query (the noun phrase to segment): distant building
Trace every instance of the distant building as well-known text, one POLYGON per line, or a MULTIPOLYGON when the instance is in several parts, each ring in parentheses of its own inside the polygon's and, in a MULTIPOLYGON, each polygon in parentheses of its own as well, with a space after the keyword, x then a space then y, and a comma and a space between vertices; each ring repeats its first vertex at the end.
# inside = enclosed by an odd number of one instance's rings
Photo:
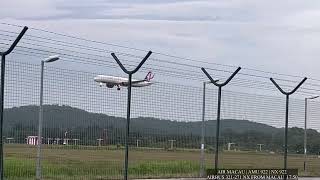
POLYGON ((47 144, 52 144, 54 142, 54 138, 47 138, 47 144))
POLYGON ((9 145, 10 143, 11 145, 12 141, 14 141, 14 138, 6 138, 6 139, 9 145))
POLYGON ((58 144, 56 145, 62 144, 59 142, 63 139, 59 138, 55 138, 54 140, 54 144, 58 144))
POLYGON ((38 136, 29 136, 25 139, 27 139, 27 144, 32 145, 38 145, 38 136))
POLYGON ((69 144, 69 140, 70 140, 72 139, 64 138, 63 141, 63 145, 68 145, 69 144))

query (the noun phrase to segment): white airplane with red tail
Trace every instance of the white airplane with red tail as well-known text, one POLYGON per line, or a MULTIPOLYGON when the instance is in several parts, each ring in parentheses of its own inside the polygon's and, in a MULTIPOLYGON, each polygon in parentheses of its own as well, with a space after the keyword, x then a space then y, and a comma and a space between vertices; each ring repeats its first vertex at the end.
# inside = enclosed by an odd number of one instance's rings
MULTIPOLYGON (((112 76, 103 75, 99 75, 94 78, 94 81, 98 82, 101 88, 104 84, 109 88, 114 88, 112 87, 117 86, 117 90, 120 90, 120 86, 122 86, 127 87, 129 83, 128 78, 127 78, 112 76)), ((143 80, 140 80, 132 79, 132 87, 142 87, 151 85, 154 82, 149 82, 154 78, 154 74, 150 71, 149 71, 143 80)))

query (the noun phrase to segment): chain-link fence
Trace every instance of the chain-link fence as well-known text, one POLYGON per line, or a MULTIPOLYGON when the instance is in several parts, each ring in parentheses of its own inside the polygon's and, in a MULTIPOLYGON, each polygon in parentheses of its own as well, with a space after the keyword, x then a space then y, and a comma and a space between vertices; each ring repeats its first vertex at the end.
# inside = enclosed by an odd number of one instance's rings
MULTIPOLYGON (((121 179, 123 171, 126 103, 126 88, 119 91, 105 87, 100 87, 93 80, 96 74, 48 67, 45 70, 44 99, 43 155, 42 153, 43 175, 44 179, 121 179)), ((130 134, 129 173, 129 178, 166 177, 198 177, 200 170, 200 156, 202 105, 202 88, 157 82, 150 87, 138 88, 133 88, 132 117, 130 134)), ((284 101, 281 97, 258 95, 224 90, 222 108, 220 166, 224 168, 282 168, 283 164, 282 157, 283 147, 284 101)), ((37 135, 39 90, 38 81, 40 65, 29 64, 11 61, 8 65, 4 135, 6 140, 5 149, 5 175, 9 178, 34 179, 35 175, 36 155, 36 144, 32 141, 37 135)), ((289 167, 298 168, 303 174, 303 152, 304 100, 292 99, 290 110, 289 149, 289 167)), ((207 86, 206 96, 205 131, 205 162, 206 168, 213 168, 215 143, 216 89, 212 86, 207 86)), ((320 166, 319 151, 319 124, 317 120, 319 103, 310 100, 309 107, 307 175, 317 175, 320 166)))
MULTIPOLYGON (((4 167, 6 179, 35 179, 36 174, 37 144, 40 92, 40 60, 51 54, 61 54, 61 60, 45 65, 44 74, 44 103, 41 163, 43 179, 123 179, 127 97, 127 87, 122 87, 118 92, 117 88, 100 87, 98 83, 94 82, 94 77, 99 74, 114 75, 125 78, 125 74, 115 70, 117 63, 104 64, 98 61, 100 57, 102 62, 105 55, 94 59, 88 59, 88 53, 98 53, 94 47, 90 48, 86 45, 64 40, 62 48, 55 47, 35 46, 42 43, 51 46, 47 41, 28 35, 7 61, 6 71, 4 127, 5 155, 4 167), (86 55, 75 52, 78 48, 87 48, 86 55), (36 44, 30 45, 30 40, 38 40, 36 44)), ((180 69, 185 64, 172 61, 175 68, 161 66, 175 58, 166 56, 168 60, 164 60, 161 54, 155 54, 149 63, 133 77, 141 80, 150 69, 156 73, 155 83, 147 87, 133 88, 129 145, 129 178, 199 177, 201 172, 200 164, 204 162, 204 168, 214 168, 217 98, 217 88, 211 84, 206 84, 205 107, 203 105, 203 82, 207 80, 201 70, 190 66, 180 69), (204 158, 201 162, 201 153, 202 123, 204 123, 204 158), (203 122, 203 107, 205 109, 203 122)), ((266 77, 267 75, 281 77, 279 74, 249 74, 246 69, 242 74, 237 75, 222 92, 222 108, 219 164, 219 168, 283 168, 283 147, 285 108, 285 99, 266 77)), ((290 99, 289 117, 288 168, 298 168, 301 175, 319 176, 320 163, 319 102, 315 100, 307 100, 307 157, 304 156, 305 98, 317 92, 319 87, 317 80, 312 80, 302 88, 298 95, 290 99)), ((230 73, 228 67, 209 70, 222 79, 230 73)), ((284 85, 291 87, 290 83, 297 83, 293 81, 284 81, 284 85)), ((5 44, 4 31, 1 43, 5 44)), ((56 38, 61 36, 49 34, 56 38)))

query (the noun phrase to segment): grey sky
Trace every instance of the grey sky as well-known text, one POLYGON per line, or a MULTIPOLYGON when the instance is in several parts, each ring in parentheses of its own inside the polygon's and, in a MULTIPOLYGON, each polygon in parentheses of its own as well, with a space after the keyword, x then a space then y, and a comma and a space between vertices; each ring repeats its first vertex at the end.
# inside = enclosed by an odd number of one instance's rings
POLYGON ((126 45, 143 49, 150 49, 180 56, 203 59, 213 62, 257 68, 269 71, 282 72, 304 76, 309 76, 320 79, 320 74, 317 69, 319 56, 318 45, 320 41, 320 24, 318 20, 320 15, 320 1, 285 1, 267 0, 263 1, 249 0, 190 0, 186 1, 162 0, 148 1, 144 0, 132 1, 125 0, 109 1, 95 0, 91 1, 77 0, 66 1, 62 0, 34 0, 24 1, 12 0, 3 2, 0 14, 1 21, 51 30, 63 33, 76 35, 87 38, 126 45))
MULTIPOLYGON (((33 27, 95 40, 118 44, 143 49, 212 62, 231 65, 310 77, 320 79, 319 66, 320 23, 318 20, 320 16, 320 1, 267 0, 263 1, 249 0, 191 0, 185 1, 167 0, 139 1, 119 0, 106 1, 98 0, 67 0, 32 0, 24 1, 12 0, 2 2, 0 14, 0 21, 33 27)), ((169 97, 169 102, 156 104, 151 100, 139 105, 135 115, 147 116, 152 115, 161 118, 175 117, 176 119, 188 117, 191 121, 200 120, 201 110, 201 96, 201 83, 196 90, 173 86, 168 86, 160 84, 150 88, 149 97, 156 100, 152 95, 156 94, 159 101, 169 97), (183 91, 187 96, 194 97, 196 106, 185 99, 176 97, 183 96, 183 91), (158 89, 162 89, 162 93, 158 93, 158 89)), ((282 126, 282 122, 277 120, 283 117, 283 99, 265 101, 257 98, 253 95, 249 98, 244 95, 235 94, 225 102, 235 102, 227 104, 224 114, 229 118, 246 118, 252 120, 277 126, 282 126), (266 109, 274 112, 266 113, 266 109), (274 102, 281 102, 275 106, 274 102), (237 102, 235 98, 240 98, 237 102)), ((86 77, 87 86, 92 89, 77 90, 78 95, 64 89, 70 86, 71 89, 78 86, 78 81, 71 81, 57 87, 57 96, 48 96, 48 101, 60 104, 67 104, 91 111, 102 112, 108 109, 112 112, 124 112, 123 105, 118 111, 111 108, 101 109, 103 102, 98 94, 105 93, 106 89, 96 89, 96 84, 92 81, 93 75, 86 77), (98 95, 93 97, 89 96, 94 88, 98 95), (93 109, 86 106, 88 96, 93 109)), ((303 108, 303 101, 296 101, 298 105, 293 104, 292 123, 302 128, 303 108)), ((30 97, 22 93, 27 91, 21 86, 21 91, 12 92, 13 97, 18 94, 23 97, 16 99, 26 104, 30 104, 30 97)), ((27 83, 30 89, 31 96, 37 97, 35 87, 27 83)), ((67 67, 65 62, 58 62, 49 66, 67 67)), ((106 98, 114 99, 114 91, 108 91, 106 98)), ((317 110, 313 111, 312 122, 316 122, 317 110)), ((214 111, 209 112, 208 119, 215 117, 214 111)), ((54 83, 57 79, 53 78, 48 83, 54 83)), ((274 88, 267 78, 268 86, 274 88)), ((96 55, 106 55, 104 51, 96 55)), ((274 94, 281 95, 276 89, 274 94)), ((210 108, 214 109, 215 104, 211 104, 210 108)), ((144 72, 136 76, 143 77, 144 72)), ((105 72, 112 73, 108 70, 101 69, 105 72)), ((257 93, 255 89, 251 89, 253 93, 257 93)), ((125 94, 121 92, 121 100, 125 94)), ((12 106, 18 104, 12 101, 12 106)), ((235 79, 231 83, 235 82, 240 79, 235 79)), ((231 90, 241 91, 237 88, 231 90)), ((246 88, 245 92, 251 93, 246 88)), ((113 107, 114 103, 107 106, 113 107)), ((85 65, 83 69, 89 69, 85 65)), ((319 129, 319 125, 313 128, 319 129)), ((122 74, 119 70, 117 75, 122 74)), ((35 104, 38 99, 34 99, 35 104)), ((298 78, 293 80, 302 80, 298 78)))

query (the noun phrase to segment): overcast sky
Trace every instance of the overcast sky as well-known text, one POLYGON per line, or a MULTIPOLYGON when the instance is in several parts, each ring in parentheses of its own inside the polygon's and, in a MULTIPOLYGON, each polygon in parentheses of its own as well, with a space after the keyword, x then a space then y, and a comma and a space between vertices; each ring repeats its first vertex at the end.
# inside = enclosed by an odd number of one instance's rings
POLYGON ((320 1, 282 0, 267 0, 263 1, 251 0, 140 0, 67 0, 11 0, 1 2, 0 21, 46 29, 67 34, 75 35, 91 39, 120 44, 142 49, 158 51, 180 56, 200 59, 204 59, 210 62, 238 65, 270 71, 286 73, 312 77, 320 79, 320 74, 318 70, 320 53, 319 49, 320 39, 320 1))
MULTIPOLYGON (((139 0, 132 1, 126 0, 67 0, 12 0, 1 2, 0 21, 14 24, 23 25, 86 38, 143 49, 212 62, 276 72, 316 78, 320 80, 319 63, 320 52, 318 49, 320 44, 320 1, 270 0, 261 1, 253 0, 139 0)), ((159 107, 151 100, 147 102, 142 112, 135 110, 138 115, 147 116, 151 115, 165 118, 171 117, 173 113, 177 117, 195 117, 188 120, 199 120, 201 99, 201 89, 196 90, 198 96, 192 96, 195 90, 183 88, 179 91, 172 91, 177 87, 159 84, 150 89, 150 99, 155 94, 164 100, 166 95, 170 97, 167 103, 159 103, 159 107), (187 93, 198 100, 197 111, 193 110, 195 106, 184 101, 187 93), (171 98, 182 96, 179 101, 171 98), (160 85, 162 93, 157 94, 160 85), (162 112, 168 112, 168 117, 162 112), (173 104, 171 109, 169 102, 173 104), (164 93, 167 88, 168 94, 164 93)), ((267 102, 255 97, 249 98, 244 94, 243 99, 236 101, 231 98, 230 105, 235 105, 241 109, 229 108, 231 112, 226 112, 229 118, 246 118, 264 123, 269 122, 276 123, 269 125, 281 126, 280 121, 271 118, 283 118, 283 109, 281 109, 283 102, 277 107, 273 99, 267 102), (271 113, 264 113, 267 108, 276 110, 271 113), (251 102, 257 102, 261 107, 251 102), (245 103, 240 105, 235 102, 245 103)), ((91 76, 87 78, 85 87, 90 87, 98 93, 96 99, 89 95, 93 91, 77 89, 78 95, 64 89, 67 85, 53 86, 59 88, 57 92, 58 96, 51 95, 52 101, 62 104, 68 104, 91 111, 104 112, 105 108, 99 109, 103 103, 99 94, 104 94, 106 90, 97 88, 91 76), (90 106, 86 106, 87 96, 92 102, 90 106), (93 109, 85 109, 89 107, 93 109)), ((294 104, 292 116, 297 125, 302 127, 303 110, 301 105, 304 101, 298 102, 299 106, 294 104)), ((31 82, 30 91, 31 95, 22 94, 28 88, 19 87, 21 91, 12 93, 14 97, 18 95, 25 97, 25 103, 30 104, 30 97, 37 97, 35 88, 31 82)), ((68 82, 71 89, 79 85, 77 80, 68 82)), ((319 113, 315 113, 311 118, 316 122, 319 113)), ((114 99, 114 91, 106 91, 110 93, 108 97, 114 99)), ((209 114, 208 119, 216 116, 209 114)), ((315 129, 320 129, 317 122, 315 129)), ((55 75, 52 82, 57 80, 55 75)), ((111 108, 116 105, 110 103, 111 108)), ((237 94, 233 97, 242 97, 237 94)), ((65 77, 58 72, 57 75, 65 77)), ((273 86, 268 80, 269 85, 273 86)), ((13 101, 12 106, 16 105, 13 101)), ((311 112, 319 112, 315 110, 311 112)))

